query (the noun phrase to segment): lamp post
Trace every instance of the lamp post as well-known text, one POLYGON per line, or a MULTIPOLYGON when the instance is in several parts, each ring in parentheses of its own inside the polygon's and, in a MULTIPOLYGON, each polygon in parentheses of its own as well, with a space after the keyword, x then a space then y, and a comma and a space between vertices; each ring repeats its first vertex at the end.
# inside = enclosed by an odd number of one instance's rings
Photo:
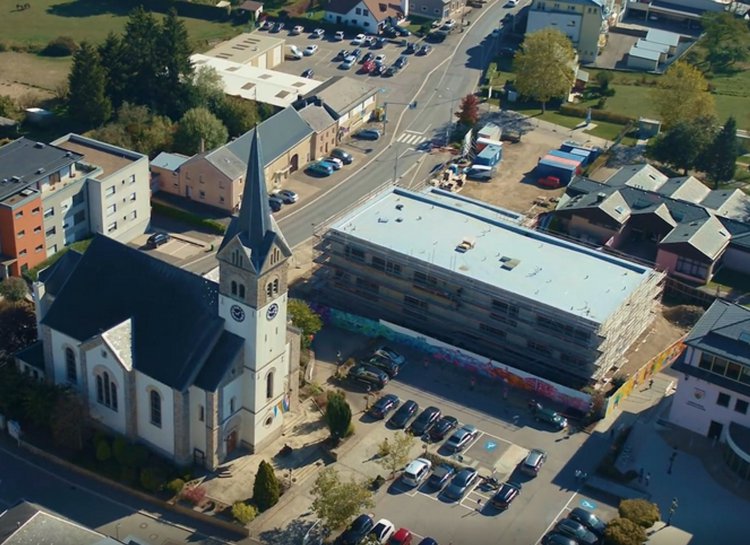
POLYGON ((670 526, 672 517, 678 508, 678 498, 674 497, 671 504, 668 514, 668 520, 667 518, 666 526, 670 526))

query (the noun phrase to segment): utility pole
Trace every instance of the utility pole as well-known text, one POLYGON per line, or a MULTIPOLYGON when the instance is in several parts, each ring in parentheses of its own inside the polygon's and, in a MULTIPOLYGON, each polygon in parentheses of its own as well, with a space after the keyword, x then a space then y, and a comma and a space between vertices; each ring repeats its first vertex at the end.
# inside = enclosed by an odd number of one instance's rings
POLYGON ((666 526, 670 526, 672 517, 678 508, 678 498, 674 497, 671 504, 668 514, 668 520, 667 518, 666 526))

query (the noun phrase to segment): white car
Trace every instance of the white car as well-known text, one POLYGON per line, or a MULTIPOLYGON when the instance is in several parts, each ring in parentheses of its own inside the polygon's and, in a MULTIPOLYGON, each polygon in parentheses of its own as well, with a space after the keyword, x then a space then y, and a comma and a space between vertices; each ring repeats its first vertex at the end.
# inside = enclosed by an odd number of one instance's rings
POLYGON ((369 534, 376 539, 379 544, 383 545, 387 543, 395 532, 395 528, 393 524, 386 519, 379 519, 369 534))
POLYGON ((405 484, 412 487, 417 487, 421 485, 428 476, 430 472, 432 464, 429 460, 422 458, 417 458, 407 465, 402 475, 402 479, 405 484))
POLYGON ((340 66, 341 69, 348 70, 352 68, 355 64, 357 59, 354 56, 350 55, 345 58, 343 62, 340 66))
POLYGON ((356 35, 356 36, 351 42, 352 45, 362 45, 364 42, 366 37, 365 35, 360 33, 356 35))
POLYGON ((315 28, 317 29, 314 29, 311 35, 312 38, 321 38, 323 37, 325 33, 324 29, 319 28, 315 28))
POLYGON ((509 7, 514 7, 518 5, 519 4, 519 0, 508 0, 507 4, 505 4, 509 7))
POLYGON ((324 157, 324 161, 338 165, 338 169, 342 168, 344 164, 342 160, 338 158, 332 156, 324 157))
POLYGON ((297 25, 292 28, 290 32, 290 35, 298 35, 304 32, 304 27, 299 25, 297 25))
POLYGON ((342 31, 336 31, 334 35, 334 41, 342 41, 344 38, 344 32, 342 31))
POLYGON ((380 54, 375 57, 374 62, 378 64, 382 64, 385 63, 386 59, 386 55, 384 54, 380 54))
POLYGON ((318 48, 318 45, 314 44, 312 44, 305 47, 304 51, 304 55, 306 56, 310 56, 317 52, 318 48))

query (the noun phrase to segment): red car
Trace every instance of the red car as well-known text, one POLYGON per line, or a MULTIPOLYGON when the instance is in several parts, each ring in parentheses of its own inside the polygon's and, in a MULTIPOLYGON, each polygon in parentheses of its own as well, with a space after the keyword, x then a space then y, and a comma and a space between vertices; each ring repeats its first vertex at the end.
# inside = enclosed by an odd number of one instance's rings
POLYGON ((412 543, 413 535, 408 529, 404 528, 400 528, 392 537, 390 541, 389 540, 389 545, 411 545, 412 543))
POLYGON ((561 187, 561 183, 559 177, 550 176, 538 179, 537 184, 538 186, 551 189, 555 189, 561 187))
POLYGON ((360 71, 362 73, 371 73, 375 69, 375 65, 374 61, 369 60, 362 64, 360 71))

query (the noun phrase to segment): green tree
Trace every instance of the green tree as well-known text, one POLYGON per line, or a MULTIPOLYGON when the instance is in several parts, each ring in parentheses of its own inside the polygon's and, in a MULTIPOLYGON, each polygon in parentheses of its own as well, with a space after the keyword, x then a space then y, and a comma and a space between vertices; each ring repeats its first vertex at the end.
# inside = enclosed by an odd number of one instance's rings
POLYGON ((515 55, 514 64, 516 75, 515 86, 521 95, 540 102, 542 107, 542 112, 546 111, 546 103, 553 98, 561 98, 567 96, 571 89, 575 80, 574 66, 575 52, 569 39, 561 32, 551 29, 543 29, 538 31, 527 34, 521 48, 515 55))
POLYGON ((137 151, 152 157, 160 151, 171 148, 174 130, 174 124, 165 116, 155 115, 148 107, 135 105, 125 102, 118 111, 116 120, 92 132, 92 137, 112 144, 137 151))
POLYGON ((459 123, 470 129, 475 126, 479 119, 479 99, 473 94, 467 94, 462 100, 458 112, 455 114, 458 119, 459 123))
POLYGON ((213 113, 223 122, 226 127, 230 137, 237 137, 247 132, 260 122, 260 119, 256 102, 233 96, 224 95, 218 103, 213 113))
POLYGON ((602 70, 597 73, 595 78, 599 87, 600 94, 605 94, 609 87, 613 79, 613 74, 609 71, 602 70))
POLYGON ((7 95, 0 95, 0 116, 15 119, 16 115, 18 111, 18 107, 14 99, 7 95))
POLYGON ((23 396, 23 408, 25 415, 25 420, 38 428, 46 430, 50 429, 51 422, 58 399, 60 395, 60 389, 53 385, 40 382, 28 383, 23 396))
POLYGON ((278 501, 280 496, 281 490, 280 484, 271 465, 264 460, 260 464, 256 474, 253 489, 253 501, 260 511, 262 512, 274 506, 278 501))
POLYGON ((98 50, 101 61, 101 65, 105 71, 106 75, 106 92, 114 108, 119 108, 127 99, 127 93, 129 84, 130 70, 127 57, 128 53, 119 35, 110 32, 104 42, 100 45, 98 50))
POLYGON ((351 424, 352 416, 351 408, 346 400, 344 393, 339 391, 328 391, 327 402, 325 413, 325 420, 334 439, 338 441, 347 435, 351 424))
POLYGON ((731 70, 737 63, 746 61, 750 56, 750 31, 745 21, 728 12, 705 12, 701 19, 704 30, 702 41, 707 50, 706 59, 713 70, 718 72, 731 70))
POLYGON ((650 528, 656 522, 660 520, 660 513, 657 505, 644 499, 627 499, 621 501, 618 508, 618 512, 620 517, 631 521, 644 528, 650 528))
MULTIPOLYGON (((88 422, 88 414, 80 397, 73 391, 67 390, 58 395, 51 421, 52 438, 56 445, 75 451, 81 451, 84 446, 84 439, 88 422)), ((109 455, 104 460, 111 458, 112 453, 107 440, 101 440, 97 446, 97 458, 106 452, 99 452, 102 444, 106 445, 109 455)))
POLYGON ((714 185, 714 189, 718 189, 720 183, 733 179, 735 172, 737 159, 740 154, 737 138, 737 126, 734 117, 730 116, 722 128, 704 150, 699 160, 699 166, 707 175, 709 179, 714 185))
POLYGON ((343 482, 337 471, 333 467, 328 467, 319 473, 311 492, 313 498, 312 509, 323 522, 326 528, 333 530, 340 528, 347 524, 362 511, 373 507, 372 494, 365 483, 357 482, 353 478, 347 482, 343 482))
POLYGON ((648 150, 650 157, 678 169, 682 169, 686 176, 689 169, 697 167, 701 158, 704 154, 712 139, 713 127, 712 119, 704 119, 681 120, 676 122, 666 131, 653 141, 648 150))
POLYGON ((8 277, 0 282, 0 297, 12 303, 17 303, 24 300, 29 291, 25 281, 19 277, 8 277))
POLYGON ((36 318, 33 305, 25 301, 14 303, 8 301, 0 300, 0 363, 7 360, 16 352, 32 344, 37 338, 36 318))
POLYGON ((246 525, 253 521, 257 515, 257 511, 255 507, 244 502, 239 501, 234 503, 231 509, 233 518, 241 524, 246 525))
POLYGON ((89 42, 83 42, 73 58, 73 64, 68 79, 69 88, 68 97, 68 112, 70 117, 82 126, 87 127, 99 127, 110 118, 112 113, 112 104, 106 93, 106 74, 97 51, 89 42))
POLYGON ((314 337, 323 327, 323 322, 319 314, 314 311, 307 303, 299 299, 289 299, 287 310, 293 324, 302 331, 302 346, 308 349, 314 337))
POLYGON ((163 29, 152 14, 140 6, 132 11, 126 24, 122 41, 124 52, 124 66, 127 77, 125 81, 124 99, 135 103, 149 106, 152 110, 161 111, 156 107, 167 107, 159 104, 161 78, 165 66, 163 61, 160 57, 161 51, 158 43, 163 29))
POLYGON ((183 21, 178 17, 175 9, 170 9, 161 24, 161 28, 156 40, 157 58, 160 64, 158 73, 160 94, 159 103, 162 112, 174 118, 178 117, 188 109, 186 81, 190 81, 193 71, 190 57, 193 53, 188 34, 183 21))
POLYGON ((198 107, 187 111, 180 121, 174 136, 174 146, 180 152, 190 155, 204 151, 211 150, 226 143, 228 139, 228 131, 221 121, 207 109, 202 107, 198 107))
POLYGON ((630 520, 623 518, 615 518, 607 524, 604 535, 604 545, 641 545, 645 542, 647 537, 646 532, 643 528, 630 520))
POLYGON ((189 85, 189 91, 191 104, 195 107, 203 106, 215 113, 224 96, 223 85, 223 81, 219 73, 215 68, 208 66, 201 66, 192 75, 189 85))
POLYGON ((680 121, 689 121, 700 118, 715 118, 714 101, 708 90, 708 84, 702 73, 695 67, 683 61, 678 61, 672 65, 658 81, 658 86, 653 91, 652 97, 659 113, 660 118, 666 127, 670 127, 680 121))
POLYGON ((386 438, 379 446, 379 452, 381 455, 376 462, 389 472, 391 477, 398 471, 404 467, 411 458, 411 451, 415 443, 415 438, 412 436, 401 431, 396 433, 390 441, 386 438))

